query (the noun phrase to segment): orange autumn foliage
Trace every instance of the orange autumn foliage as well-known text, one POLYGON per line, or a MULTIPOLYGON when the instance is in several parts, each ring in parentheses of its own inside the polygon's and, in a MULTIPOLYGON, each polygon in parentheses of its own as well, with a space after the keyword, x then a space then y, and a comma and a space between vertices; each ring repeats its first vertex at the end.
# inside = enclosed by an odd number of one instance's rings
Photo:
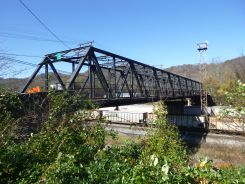
POLYGON ((34 87, 28 90, 27 93, 32 94, 30 93, 34 93, 41 92, 41 88, 39 86, 35 86, 37 87, 34 87))

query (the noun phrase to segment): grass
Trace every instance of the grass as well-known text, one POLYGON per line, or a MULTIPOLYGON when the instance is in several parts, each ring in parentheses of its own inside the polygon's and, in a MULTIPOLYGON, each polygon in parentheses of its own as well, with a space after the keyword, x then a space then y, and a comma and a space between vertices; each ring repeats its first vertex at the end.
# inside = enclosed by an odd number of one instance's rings
POLYGON ((107 145, 112 145, 116 144, 118 145, 122 145, 129 141, 132 141, 136 143, 140 143, 143 139, 143 137, 141 136, 133 136, 121 133, 118 133, 116 139, 111 138, 113 137, 107 136, 105 141, 107 145))
MULTIPOLYGON (((243 148, 235 146, 231 146, 214 144, 209 144, 205 143, 198 147, 194 148, 191 154, 191 158, 190 163, 191 165, 197 162, 199 158, 207 157, 209 159, 213 161, 214 165, 218 168, 228 168, 226 167, 245 165, 245 148, 243 148)), ((134 141, 132 142, 140 143, 144 138, 144 136, 134 136, 121 133, 117 133, 117 139, 113 139, 107 135, 106 140, 106 144, 111 145, 122 145, 129 141, 134 141)))
POLYGON ((235 146, 231 146, 214 144, 210 144, 204 143, 206 144, 202 144, 199 148, 197 148, 191 156, 191 162, 194 163, 198 160, 198 158, 204 157, 208 157, 211 160, 213 160, 214 165, 219 168, 227 167, 232 166, 236 166, 245 165, 245 148, 235 146))

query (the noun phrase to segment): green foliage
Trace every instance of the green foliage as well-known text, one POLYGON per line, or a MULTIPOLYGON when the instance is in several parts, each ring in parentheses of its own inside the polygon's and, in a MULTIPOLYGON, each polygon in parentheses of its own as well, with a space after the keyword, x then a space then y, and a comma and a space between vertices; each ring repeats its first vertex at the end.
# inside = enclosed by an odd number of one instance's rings
POLYGON ((225 93, 227 101, 232 107, 236 108, 236 111, 240 113, 245 113, 245 83, 240 82, 242 81, 237 81, 235 86, 227 92, 225 93))
POLYGON ((90 107, 90 103, 83 102, 83 105, 77 102, 78 98, 72 97, 68 98, 66 91, 64 94, 57 95, 50 94, 51 106, 49 120, 43 124, 42 129, 36 134, 31 134, 28 139, 20 143, 15 143, 10 140, 6 140, 4 144, 0 149, 0 183, 16 183, 16 181, 24 183, 42 182, 55 183, 71 183, 82 180, 86 174, 85 169, 82 165, 87 165, 99 149, 103 149, 105 145, 104 140, 106 132, 99 122, 89 125, 86 121, 89 117, 89 112, 87 117, 82 112, 80 117, 78 111, 79 113, 81 107, 90 107), (61 106, 65 113, 60 115, 61 106), (71 120, 70 117, 77 117, 71 120))
POLYGON ((0 88, 0 133, 1 137, 0 142, 0 146, 2 145, 5 140, 11 138, 9 137, 14 137, 13 128, 15 128, 14 125, 19 121, 18 117, 22 114, 22 110, 23 108, 22 103, 17 94, 10 90, 6 89, 0 88))
POLYGON ((221 112, 221 116, 228 116, 239 119, 241 122, 245 123, 245 83, 240 82, 242 81, 237 81, 234 87, 227 91, 225 93, 226 100, 229 105, 229 108, 227 108, 223 111, 221 112))
MULTIPOLYGON (((75 114, 81 112, 78 110, 81 110, 85 109, 84 113, 87 112, 92 112, 88 110, 90 109, 94 109, 96 107, 95 106, 92 102, 88 100, 84 101, 80 100, 82 99, 80 95, 78 95, 72 94, 67 91, 61 92, 63 93, 58 94, 54 91, 50 91, 48 96, 49 98, 50 104, 49 119, 53 121, 55 120, 60 121, 73 117, 75 114)), ((85 118, 86 117, 89 117, 90 114, 86 114, 85 118)), ((81 115, 83 115, 83 113, 78 114, 81 115)))
POLYGON ((188 167, 184 168, 182 175, 182 183, 233 183, 244 183, 245 181, 244 177, 245 175, 245 167, 243 166, 235 168, 229 167, 231 168, 219 169, 214 167, 212 161, 211 161, 206 158, 199 160, 199 162, 193 167, 188 167))
POLYGON ((128 142, 124 145, 105 145, 105 138, 110 132, 105 131, 100 119, 96 119, 91 122, 92 111, 93 105, 89 102, 81 102, 79 96, 71 96, 67 91, 58 95, 51 92, 49 95, 50 105, 49 117, 48 121, 43 123, 41 130, 35 134, 31 133, 28 139, 22 141, 17 143, 9 139, 5 139, 0 146, 0 183, 106 183, 134 183, 138 184, 145 183, 202 183, 206 182, 215 183, 235 183, 244 182, 245 169, 241 168, 221 170, 215 169, 210 161, 206 160, 201 160, 196 166, 188 167, 188 156, 185 149, 180 140, 177 128, 166 123, 166 111, 162 102, 156 106, 155 112, 156 118, 154 122, 154 127, 150 128, 146 139, 139 143, 128 142))
POLYGON ((174 163, 179 166, 186 163, 188 161, 188 157, 185 149, 182 144, 179 137, 179 133, 176 126, 171 124, 167 124, 166 116, 167 112, 163 103, 164 102, 160 102, 155 106, 154 111, 154 113, 156 117, 156 118, 153 123, 157 128, 153 128, 148 132, 148 136, 145 143, 145 147, 143 153, 143 154, 148 155, 152 155, 150 154, 155 153, 158 157, 160 161, 161 159, 163 163, 171 161, 173 163, 174 163))
POLYGON ((7 89, 4 89, 0 88, 0 113, 1 111, 0 118, 1 123, 7 114, 13 117, 17 117, 17 116, 22 109, 22 104, 16 93, 11 91, 7 89))
POLYGON ((220 179, 220 183, 245 183, 245 166, 241 166, 237 168, 231 167, 233 168, 221 169, 220 172, 221 176, 220 179))

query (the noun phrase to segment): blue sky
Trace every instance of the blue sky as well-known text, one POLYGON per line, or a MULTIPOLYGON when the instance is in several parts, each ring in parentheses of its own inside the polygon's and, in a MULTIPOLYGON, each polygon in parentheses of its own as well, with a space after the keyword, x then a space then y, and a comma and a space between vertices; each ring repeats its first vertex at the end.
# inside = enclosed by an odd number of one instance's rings
MULTIPOLYGON (((217 57, 222 60, 231 59, 245 53, 245 0, 207 0, 203 1, 193 0, 147 0, 57 0, 42 0, 38 1, 32 0, 23 0, 32 11, 54 32, 71 47, 77 47, 79 43, 91 40, 95 41, 94 46, 152 65, 163 65, 164 68, 176 65, 197 63, 199 58, 195 43, 203 41, 209 41, 209 48, 207 54, 207 61, 217 57)), ((60 43, 56 42, 37 41, 21 39, 7 38, 16 34, 48 39, 55 40, 30 14, 17 0, 1 0, 0 23, 0 48, 3 52, 43 56, 42 55, 56 51, 68 49, 60 43)), ((31 58, 17 57, 19 59, 35 63, 39 62, 40 58, 31 58)), ((29 75, 33 69, 31 69, 24 75, 29 75)))

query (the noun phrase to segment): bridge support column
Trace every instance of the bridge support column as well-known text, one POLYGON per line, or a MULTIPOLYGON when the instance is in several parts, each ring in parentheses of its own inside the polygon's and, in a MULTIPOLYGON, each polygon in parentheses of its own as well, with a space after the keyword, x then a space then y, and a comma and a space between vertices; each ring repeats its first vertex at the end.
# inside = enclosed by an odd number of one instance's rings
POLYGON ((173 115, 183 115, 184 113, 184 106, 186 105, 186 101, 182 100, 174 100, 172 101, 165 101, 165 105, 167 106, 167 110, 168 114, 173 115))

